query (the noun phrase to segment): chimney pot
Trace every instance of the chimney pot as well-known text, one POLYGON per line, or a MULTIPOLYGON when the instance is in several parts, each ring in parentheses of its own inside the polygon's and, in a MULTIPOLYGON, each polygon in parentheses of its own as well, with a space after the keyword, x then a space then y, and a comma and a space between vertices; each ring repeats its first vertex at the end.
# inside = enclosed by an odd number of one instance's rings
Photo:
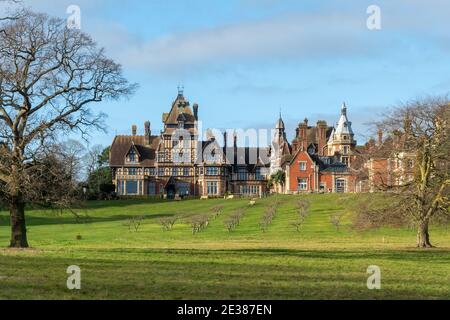
POLYGON ((194 104, 193 106, 194 116, 195 120, 198 120, 198 108, 199 108, 198 104, 194 104))

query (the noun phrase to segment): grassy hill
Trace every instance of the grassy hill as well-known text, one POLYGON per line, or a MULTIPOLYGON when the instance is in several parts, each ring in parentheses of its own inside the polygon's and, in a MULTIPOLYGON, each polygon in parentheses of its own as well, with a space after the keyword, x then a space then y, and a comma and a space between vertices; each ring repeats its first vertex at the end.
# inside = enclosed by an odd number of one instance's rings
MULTIPOLYGON (((280 204, 276 215, 266 232, 260 230, 260 221, 266 210, 275 201, 273 197, 256 201, 256 206, 250 207, 248 200, 194 200, 179 202, 138 201, 90 202, 87 208, 76 211, 85 218, 76 220, 72 214, 38 210, 28 211, 29 242, 33 249, 25 250, 0 249, 0 299, 28 298, 37 299, 282 299, 377 299, 392 298, 421 299, 450 298, 450 235, 446 227, 434 227, 431 232, 432 242, 440 248, 426 251, 414 250, 415 231, 406 229, 384 229, 361 233, 351 229, 352 214, 349 204, 355 201, 366 201, 370 195, 336 195, 278 196, 280 204), (193 235, 190 223, 192 215, 212 215, 214 206, 224 206, 221 214, 200 233, 193 235), (72 292, 66 289, 66 267, 77 264, 82 270, 82 291, 72 292), (295 207, 298 200, 307 197, 311 202, 311 211, 299 233, 291 223, 297 218, 295 207), (378 265, 382 272, 382 290, 368 290, 366 284, 368 276, 366 270, 369 265, 378 265), (223 223, 238 209, 245 209, 245 213, 238 227, 232 232, 228 232, 223 223), (161 218, 174 215, 180 216, 172 231, 164 232, 159 222, 161 218), (344 215, 343 224, 338 230, 330 221, 330 216, 337 213, 344 215), (131 217, 144 217, 138 231, 129 225, 131 217)), ((6 246, 9 241, 9 218, 5 211, 0 216, 0 245, 6 246)))

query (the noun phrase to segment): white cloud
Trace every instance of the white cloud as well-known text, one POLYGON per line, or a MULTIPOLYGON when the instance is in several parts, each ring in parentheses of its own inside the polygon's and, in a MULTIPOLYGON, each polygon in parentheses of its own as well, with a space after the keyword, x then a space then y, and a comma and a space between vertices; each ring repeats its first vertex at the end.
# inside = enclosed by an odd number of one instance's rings
MULTIPOLYGON (((365 27, 365 20, 343 15, 311 16, 297 15, 256 22, 228 25, 176 34, 168 34, 147 42, 136 42, 126 48, 122 47, 119 57, 124 63, 134 67, 144 67, 156 70, 164 70, 177 69, 208 64, 220 64, 230 61, 273 59, 278 60, 307 57, 335 56, 346 55, 358 52, 369 52, 369 42, 364 39, 365 27)), ((125 42, 132 44, 127 37, 123 34, 125 42)))

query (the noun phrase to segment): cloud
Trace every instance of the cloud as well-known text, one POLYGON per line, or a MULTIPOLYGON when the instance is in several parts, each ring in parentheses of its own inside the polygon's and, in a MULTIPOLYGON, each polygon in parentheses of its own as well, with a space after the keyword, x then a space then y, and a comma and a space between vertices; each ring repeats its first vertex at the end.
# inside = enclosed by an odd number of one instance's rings
MULTIPOLYGON (((136 42, 121 50, 119 58, 129 66, 137 68, 148 68, 154 70, 176 70, 207 65, 218 65, 229 62, 244 61, 259 61, 268 59, 275 60, 296 59, 308 57, 319 58, 325 56, 346 56, 361 52, 368 53, 370 49, 370 43, 366 41, 363 35, 366 31, 364 19, 357 19, 351 16, 330 14, 317 16, 294 15, 287 17, 282 17, 254 22, 220 26, 182 33, 164 35, 146 42, 136 42)), ((130 43, 129 38, 123 33, 123 41, 130 43)))

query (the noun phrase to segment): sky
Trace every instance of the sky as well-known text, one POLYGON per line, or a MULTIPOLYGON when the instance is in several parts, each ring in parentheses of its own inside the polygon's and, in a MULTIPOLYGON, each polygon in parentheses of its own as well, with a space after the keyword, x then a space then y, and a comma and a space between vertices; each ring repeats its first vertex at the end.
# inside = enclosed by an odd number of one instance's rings
POLYGON ((281 111, 286 124, 288 137, 293 138, 297 124, 307 117, 311 123, 326 119, 330 125, 338 121, 341 105, 345 101, 359 142, 363 143, 372 135, 367 124, 375 120, 390 107, 409 100, 430 95, 444 95, 450 91, 450 0, 378 0, 341 1, 304 0, 36 0, 24 0, 26 5, 34 10, 67 19, 68 5, 77 5, 81 10, 81 28, 105 48, 108 55, 123 65, 124 72, 129 81, 138 83, 140 88, 131 99, 114 102, 103 102, 92 109, 106 114, 107 133, 93 133, 92 144, 109 145, 116 134, 130 134, 133 123, 142 134, 144 121, 150 120, 154 135, 162 129, 161 114, 169 111, 177 93, 177 86, 184 85, 184 95, 192 103, 199 103, 199 114, 205 128, 273 128, 281 111), (369 5, 378 5, 381 15, 381 29, 370 31, 367 27, 369 5))

